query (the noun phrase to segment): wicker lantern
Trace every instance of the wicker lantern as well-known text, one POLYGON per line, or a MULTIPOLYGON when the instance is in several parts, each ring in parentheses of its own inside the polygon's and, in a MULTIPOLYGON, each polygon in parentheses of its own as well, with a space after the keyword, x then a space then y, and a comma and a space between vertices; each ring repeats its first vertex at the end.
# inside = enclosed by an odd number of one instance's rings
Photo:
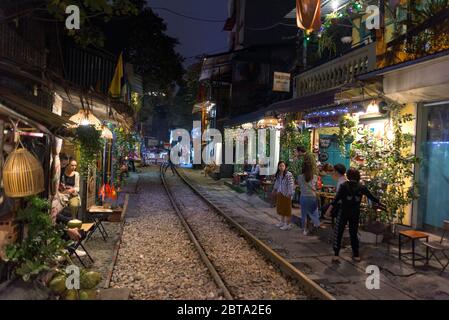
POLYGON ((19 148, 11 153, 6 160, 3 170, 3 181, 5 194, 10 197, 24 197, 37 194, 44 191, 44 174, 42 166, 38 160, 27 150, 23 148, 19 148))

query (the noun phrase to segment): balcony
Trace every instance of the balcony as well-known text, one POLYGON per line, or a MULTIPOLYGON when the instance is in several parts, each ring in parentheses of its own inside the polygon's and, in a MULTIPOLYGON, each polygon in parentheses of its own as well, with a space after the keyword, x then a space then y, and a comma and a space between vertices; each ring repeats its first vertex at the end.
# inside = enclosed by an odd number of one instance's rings
POLYGON ((325 63, 312 68, 301 73, 295 77, 296 89, 296 97, 300 97, 318 93, 324 91, 346 84, 353 82, 358 75, 374 70, 376 67, 376 43, 374 42, 367 45, 353 49, 342 56, 331 60, 325 63))
POLYGON ((98 93, 107 95, 110 84, 114 74, 116 62, 116 58, 112 55, 91 50, 68 45, 70 46, 65 46, 64 58, 64 62, 66 74, 66 80, 84 89, 93 89, 98 93))
POLYGON ((379 56, 378 67, 385 67, 408 61, 414 60, 449 49, 449 8, 445 8, 426 20, 410 28, 406 33, 402 34, 395 38, 387 44, 387 48, 385 54, 379 56))
POLYGON ((31 46, 12 29, 8 25, 4 23, 0 23, 0 58, 12 61, 20 65, 24 65, 28 67, 43 69, 46 67, 46 55, 44 51, 37 50, 37 49, 31 46))

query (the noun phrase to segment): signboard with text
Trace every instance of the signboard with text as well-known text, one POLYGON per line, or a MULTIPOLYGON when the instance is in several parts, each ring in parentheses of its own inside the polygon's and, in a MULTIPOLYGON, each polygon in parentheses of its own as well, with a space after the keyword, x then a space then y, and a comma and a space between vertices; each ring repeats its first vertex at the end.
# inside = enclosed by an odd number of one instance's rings
POLYGON ((273 91, 284 92, 290 92, 290 77, 291 77, 289 73, 275 72, 274 71, 273 87, 273 91))

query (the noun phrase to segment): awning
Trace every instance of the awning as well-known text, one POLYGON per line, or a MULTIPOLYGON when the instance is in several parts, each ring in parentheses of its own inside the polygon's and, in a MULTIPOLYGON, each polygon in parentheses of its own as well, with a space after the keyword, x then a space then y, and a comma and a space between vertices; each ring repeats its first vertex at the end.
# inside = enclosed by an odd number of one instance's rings
POLYGON ((318 94, 276 102, 265 108, 249 113, 231 118, 227 125, 232 126, 238 125, 243 123, 256 121, 274 112, 278 114, 283 113, 290 113, 308 111, 318 108, 335 105, 335 94, 341 91, 339 87, 335 89, 329 90, 318 94))
POLYGON ((226 124, 226 126, 236 126, 244 123, 251 122, 259 120, 265 116, 265 112, 266 108, 264 109, 258 110, 253 112, 237 116, 230 119, 226 124))
POLYGON ((59 136, 64 136, 68 125, 75 124, 41 107, 35 105, 24 99, 3 90, 0 90, 0 111, 10 116, 14 117, 43 132, 49 134, 53 134, 59 136))
POLYGON ((335 102, 335 94, 340 92, 340 88, 336 88, 338 89, 333 89, 316 94, 282 101, 274 103, 269 106, 266 111, 273 111, 277 113, 285 113, 300 112, 334 104, 335 102))

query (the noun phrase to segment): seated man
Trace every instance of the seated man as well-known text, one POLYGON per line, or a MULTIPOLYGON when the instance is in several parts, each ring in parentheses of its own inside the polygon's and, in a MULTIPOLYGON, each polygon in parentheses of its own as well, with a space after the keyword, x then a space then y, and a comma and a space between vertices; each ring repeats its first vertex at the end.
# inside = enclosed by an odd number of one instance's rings
POLYGON ((246 183, 247 189, 247 193, 248 195, 252 195, 255 191, 261 184, 260 177, 260 167, 258 164, 254 164, 249 175, 246 183))

